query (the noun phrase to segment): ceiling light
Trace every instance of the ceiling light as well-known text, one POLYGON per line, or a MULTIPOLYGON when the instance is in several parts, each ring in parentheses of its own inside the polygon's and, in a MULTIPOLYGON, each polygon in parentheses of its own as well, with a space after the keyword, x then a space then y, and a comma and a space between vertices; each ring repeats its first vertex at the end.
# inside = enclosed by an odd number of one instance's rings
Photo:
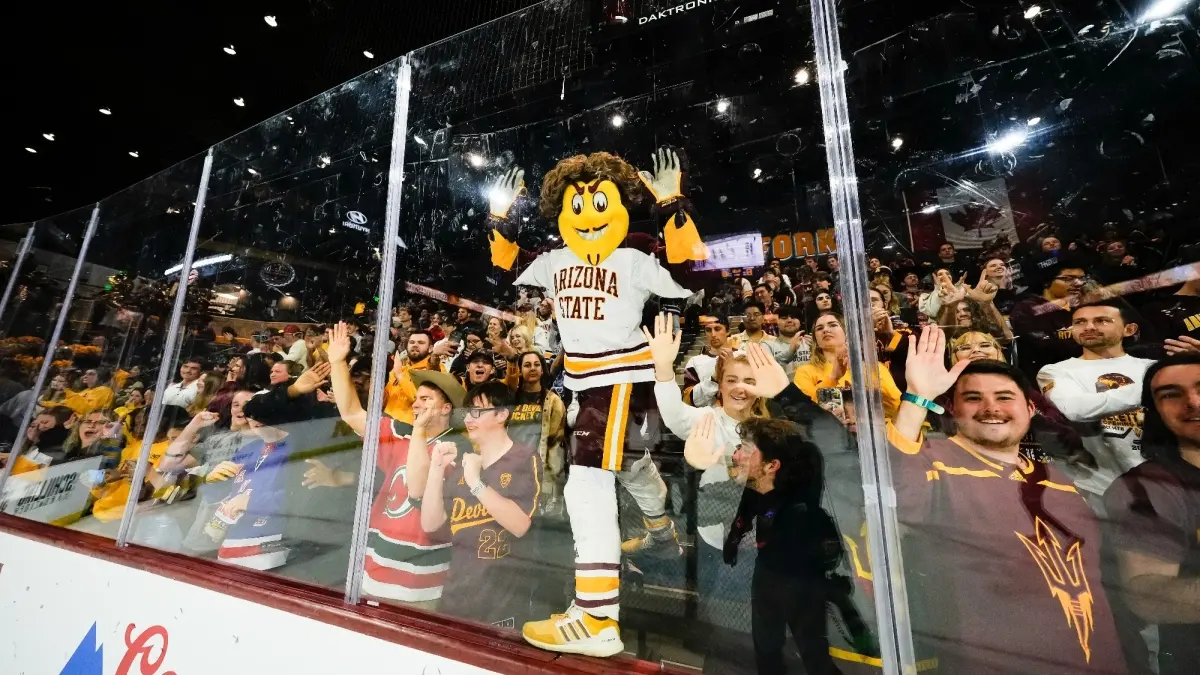
POLYGON ((1033 117, 1027 120, 1027 126, 1032 127, 1038 125, 1041 121, 1041 117, 1033 117))
POLYGON ((920 210, 922 214, 932 214, 938 210, 938 205, 929 205, 920 210))
POLYGON ((1024 129, 1016 129, 1008 132, 988 144, 987 149, 990 153, 998 154, 1011 152, 1021 145, 1027 140, 1028 134, 1024 129))
POLYGON ((1024 17, 1027 19, 1032 19, 1040 15, 1042 10, 1041 10, 1040 6, 1035 4, 1031 6, 1024 11, 1024 17))
POLYGON ((902 138, 896 135, 891 141, 891 146, 895 151, 901 148, 904 142, 902 138))
POLYGON ((244 107, 244 100, 242 97, 238 97, 233 99, 233 102, 239 107, 244 107))
POLYGON ((107 107, 103 107, 99 109, 99 113, 106 115, 111 115, 112 111, 108 108, 107 107))
POLYGON ((167 207, 166 212, 168 214, 176 214, 181 213, 179 209, 175 207, 167 207))
POLYGON ((1156 0, 1139 19, 1140 23, 1165 18, 1174 15, 1186 4, 1187 0, 1156 0))
POLYGON ((428 147, 426 142, 418 135, 414 135, 414 140, 420 145, 424 147, 428 147))
POLYGON ((485 162, 484 158, 480 155, 476 153, 468 153, 467 158, 468 161, 473 167, 478 168, 484 166, 485 162))
POLYGON ((255 176, 259 175, 258 171, 252 168, 248 168, 248 172, 252 175, 256 175, 255 176))
MULTIPOLYGON (((198 268, 230 261, 234 257, 230 254, 221 254, 204 258, 194 261, 191 267, 193 270, 198 268)), ((164 271, 164 276, 169 276, 182 270, 183 266, 182 264, 171 267, 164 271)))
POLYGON ((374 54, 370 51, 368 50, 364 50, 363 53, 365 57, 369 59, 373 59, 374 58, 374 54))
POLYGON ((326 155, 322 155, 318 160, 318 164, 322 167, 327 167, 331 162, 330 157, 326 155))
POLYGON ((137 158, 140 156, 139 155, 138 151, 129 151, 128 154, 132 157, 137 158))
POLYGON ((276 17, 272 15, 264 16, 264 20, 269 26, 273 27, 277 27, 276 17))
POLYGON ((236 55, 236 51, 233 45, 230 45, 223 48, 224 52, 230 55, 236 55))
POLYGON ((54 141, 56 136, 52 133, 43 133, 42 135, 46 140, 50 141, 54 141))
POLYGON ((723 113, 727 112, 730 106, 730 102, 725 99, 721 99, 717 104, 717 113, 723 113))
POLYGON ((466 232, 469 228, 467 224, 463 224, 461 229, 466 232))
POLYGON ((37 150, 31 147, 26 147, 25 150, 30 153, 37 154, 37 150))
POLYGON ((811 77, 809 71, 805 68, 801 68, 795 73, 794 82, 798 85, 805 85, 810 81, 811 77))
POLYGON ((755 168, 753 171, 752 177, 755 178, 759 178, 762 174, 762 172, 761 168, 755 168))
POLYGON ((613 127, 618 128, 622 127, 625 122, 625 118, 620 114, 615 114, 609 119, 613 127))

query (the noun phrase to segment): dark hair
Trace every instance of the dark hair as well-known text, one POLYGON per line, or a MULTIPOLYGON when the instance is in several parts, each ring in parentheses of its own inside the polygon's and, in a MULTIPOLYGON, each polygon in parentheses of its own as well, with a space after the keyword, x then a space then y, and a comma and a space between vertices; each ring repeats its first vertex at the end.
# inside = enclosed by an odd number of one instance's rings
POLYGON ((832 277, 829 272, 819 271, 815 275, 815 281, 817 282, 824 281, 832 283, 832 277))
POLYGON ((286 398, 267 393, 261 393, 254 396, 243 405, 243 413, 246 417, 266 426, 274 426, 302 420, 305 416, 303 407, 291 405, 286 398))
POLYGON ((168 430, 175 428, 181 429, 188 426, 192 419, 192 415, 184 407, 173 405, 164 405, 162 408, 162 414, 161 419, 155 434, 156 440, 161 440, 166 438, 166 434, 168 430))
POLYGON ((415 389, 419 389, 423 387, 437 392, 438 395, 444 404, 450 404, 453 408, 453 404, 445 392, 437 385, 429 381, 422 381, 415 389))
POLYGON ((485 397, 493 408, 506 410, 509 414, 505 424, 511 419, 511 413, 515 403, 515 396, 506 383, 495 380, 489 380, 472 387, 467 393, 466 400, 468 407, 472 406, 476 398, 485 397))
POLYGON ((94 370, 97 374, 97 381, 99 385, 110 381, 112 377, 112 372, 111 368, 103 366, 97 366, 89 370, 94 370))
POLYGON ((1009 364, 1002 361, 984 359, 972 361, 961 373, 952 390, 957 388, 959 382, 968 375, 985 374, 999 375, 1011 379, 1019 388, 1027 401, 1033 400, 1036 390, 1023 372, 1015 366, 1009 364))
POLYGON ((793 422, 778 418, 751 417, 739 425, 739 435, 756 446, 761 453, 764 461, 779 461, 780 466, 775 476, 775 489, 786 495, 793 496, 810 505, 819 505, 824 489, 824 462, 822 453, 817 446, 807 440, 803 429, 793 422))
POLYGON ((1144 415, 1141 448, 1142 455, 1148 460, 1155 461, 1168 466, 1176 465, 1184 461, 1181 456, 1178 439, 1164 422, 1155 402, 1152 389, 1152 381, 1159 372, 1171 366, 1200 365, 1200 354, 1192 352, 1185 352, 1166 357, 1152 364, 1146 371, 1143 377, 1142 400, 1144 415))
POLYGON ((186 365, 190 363, 196 363, 202 370, 205 369, 205 364, 201 357, 195 356, 191 356, 183 359, 180 363, 181 366, 186 365))
POLYGON ((1109 307, 1118 310, 1123 323, 1127 324, 1140 322, 1138 316, 1129 303, 1119 298, 1111 298, 1087 303, 1079 306, 1072 310, 1072 316, 1081 309, 1092 307, 1109 307))
POLYGON ((221 333, 222 335, 226 334, 230 334, 236 337, 237 333, 235 329, 231 326, 226 326, 221 329, 221 333))
POLYGON ((416 329, 410 332, 408 336, 410 338, 416 335, 424 335, 429 341, 432 347, 434 340, 432 334, 429 330, 421 328, 423 329, 416 329))
POLYGON ((766 314, 766 308, 764 304, 756 300, 751 300, 744 303, 742 307, 743 312, 749 309, 753 308, 757 308, 762 314, 766 314))
POLYGON ((518 355, 516 362, 518 368, 523 367, 526 356, 532 355, 537 359, 542 368, 542 375, 539 383, 541 386, 540 399, 544 401, 546 394, 550 388, 549 376, 550 376, 548 365, 542 355, 536 351, 525 351, 518 355))

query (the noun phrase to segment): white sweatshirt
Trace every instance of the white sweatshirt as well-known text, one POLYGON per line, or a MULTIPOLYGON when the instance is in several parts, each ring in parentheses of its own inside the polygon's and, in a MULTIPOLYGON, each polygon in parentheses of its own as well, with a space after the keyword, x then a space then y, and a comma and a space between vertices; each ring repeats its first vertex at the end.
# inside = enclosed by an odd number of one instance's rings
POLYGON ((1145 461, 1141 454, 1142 416, 1141 397, 1144 372, 1154 361, 1125 355, 1115 358, 1103 359, 1072 358, 1043 367, 1037 377, 1038 386, 1046 397, 1070 420, 1079 428, 1085 446, 1097 460, 1098 468, 1094 470, 1072 467, 1077 488, 1099 495, 1120 475, 1145 461))
MULTIPOLYGON (((700 479, 700 487, 731 480, 728 471, 734 452, 741 441, 738 431, 739 422, 733 419, 718 406, 692 407, 683 402, 681 391, 674 379, 666 382, 656 382, 654 390, 660 414, 667 427, 678 437, 686 440, 695 424, 710 410, 714 413, 717 424, 717 444, 721 449, 726 461, 710 467, 703 472, 700 479)), ((729 512, 729 521, 721 525, 699 526, 698 531, 705 543, 719 550, 723 548, 726 528, 730 525, 738 507, 736 502, 732 504, 710 505, 700 504, 699 508, 722 508, 729 512)))

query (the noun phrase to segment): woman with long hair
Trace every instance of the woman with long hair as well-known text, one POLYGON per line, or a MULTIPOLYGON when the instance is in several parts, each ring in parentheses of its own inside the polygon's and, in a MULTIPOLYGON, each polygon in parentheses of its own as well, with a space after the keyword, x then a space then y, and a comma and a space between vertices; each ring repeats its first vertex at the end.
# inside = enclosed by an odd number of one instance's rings
MULTIPOLYGON (((686 439, 699 421, 707 415, 712 415, 715 422, 716 449, 722 457, 701 474, 697 508, 700 540, 699 551, 702 595, 712 588, 721 564, 725 538, 736 514, 743 487, 732 480, 729 471, 734 453, 740 443, 739 426, 748 419, 768 416, 765 400, 750 394, 745 388, 755 383, 749 360, 742 351, 734 352, 732 357, 719 357, 714 377, 719 390, 712 405, 697 408, 684 403, 676 378, 674 363, 679 351, 682 333, 670 331, 666 314, 656 316, 654 335, 645 329, 655 367, 655 398, 664 423, 679 438, 686 439)), ((623 551, 630 553, 649 548, 654 545, 652 534, 648 533, 643 537, 624 542, 623 551)))
POLYGON ((221 376, 215 373, 210 372, 203 375, 201 386, 194 401, 187 409, 189 413, 194 416, 200 412, 206 411, 223 384, 223 380, 221 376))
POLYGON ((105 410, 95 410, 86 414, 72 429, 62 447, 63 451, 62 462, 67 462, 102 455, 106 457, 105 465, 115 466, 123 446, 120 423, 113 412, 105 410))
POLYGON ((949 333, 968 331, 985 332, 999 339, 1012 340, 1012 331, 991 302, 982 303, 968 297, 959 299, 943 306, 940 314, 937 318, 937 323, 949 333))
POLYGON ((238 355, 230 358, 227 364, 226 371, 223 382, 205 409, 212 412, 217 412, 224 417, 228 417, 228 409, 234 392, 244 386, 246 371, 246 357, 238 355))
MULTIPOLYGON (((814 344, 810 361, 797 368, 794 378, 796 386, 814 401, 820 403, 821 390, 847 388, 851 385, 848 346, 842 315, 827 311, 820 314, 812 325, 814 344)), ((890 419, 895 415, 899 407, 901 394, 889 370, 881 362, 878 366, 885 416, 890 419)))
MULTIPOLYGON (((556 511, 560 493, 558 484, 564 468, 565 406, 562 400, 550 387, 549 368, 540 354, 527 348, 515 360, 515 367, 519 368, 519 378, 515 382, 515 407, 510 417, 510 436, 536 446, 543 463, 545 474, 544 489, 549 493, 543 507, 545 511, 556 511)), ((519 328, 527 332, 526 327, 519 328)))
POLYGON ((997 339, 987 332, 969 330, 961 333, 950 341, 949 351, 951 366, 964 358, 972 361, 985 359, 992 360, 1006 361, 1003 350, 997 339))
POLYGON ((805 305, 805 326, 812 326, 821 314, 827 312, 832 312, 837 314, 841 314, 840 304, 832 291, 817 291, 812 300, 805 305))

